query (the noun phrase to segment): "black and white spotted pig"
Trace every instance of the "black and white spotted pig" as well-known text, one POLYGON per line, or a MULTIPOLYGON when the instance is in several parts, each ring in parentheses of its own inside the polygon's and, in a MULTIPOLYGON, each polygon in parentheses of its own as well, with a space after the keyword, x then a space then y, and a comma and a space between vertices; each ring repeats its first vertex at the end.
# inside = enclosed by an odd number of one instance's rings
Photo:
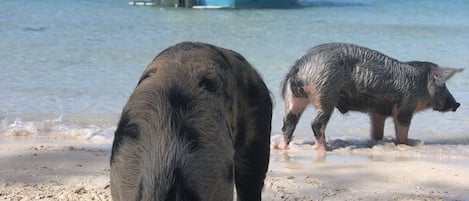
POLYGON ((408 130, 414 113, 423 110, 431 108, 440 112, 455 111, 460 106, 445 86, 445 81, 455 74, 464 69, 443 68, 434 63, 417 61, 407 62, 401 62, 374 50, 352 44, 334 43, 316 45, 295 62, 282 84, 282 95, 285 113, 284 122, 282 130, 284 137, 277 147, 282 149, 286 148, 292 139, 292 135, 303 111, 308 104, 312 104, 316 110, 316 116, 312 123, 312 129, 316 138, 316 149, 326 151, 325 128, 335 107, 342 113, 350 111, 361 111, 369 114, 371 125, 371 138, 377 140, 382 139, 385 120, 388 116, 393 118, 395 127, 396 141, 404 144, 408 142, 408 130))

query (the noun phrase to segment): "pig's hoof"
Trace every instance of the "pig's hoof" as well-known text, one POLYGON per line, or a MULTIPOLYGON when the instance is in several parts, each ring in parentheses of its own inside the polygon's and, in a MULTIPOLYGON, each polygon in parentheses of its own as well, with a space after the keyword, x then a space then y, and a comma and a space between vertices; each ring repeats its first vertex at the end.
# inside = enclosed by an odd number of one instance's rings
POLYGON ((281 141, 275 146, 273 147, 280 150, 284 150, 288 149, 288 146, 283 140, 281 141))
POLYGON ((313 145, 313 149, 317 151, 318 152, 324 152, 324 154, 327 150, 327 148, 325 144, 316 143, 313 145))

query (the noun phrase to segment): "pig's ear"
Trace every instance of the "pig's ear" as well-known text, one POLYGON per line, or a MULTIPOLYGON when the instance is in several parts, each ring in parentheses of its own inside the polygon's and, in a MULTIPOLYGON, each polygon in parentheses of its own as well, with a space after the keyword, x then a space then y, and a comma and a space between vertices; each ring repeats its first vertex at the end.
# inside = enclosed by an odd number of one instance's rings
POLYGON ((432 79, 438 84, 442 84, 447 80, 452 77, 455 73, 461 72, 465 69, 461 68, 434 68, 432 71, 432 79))

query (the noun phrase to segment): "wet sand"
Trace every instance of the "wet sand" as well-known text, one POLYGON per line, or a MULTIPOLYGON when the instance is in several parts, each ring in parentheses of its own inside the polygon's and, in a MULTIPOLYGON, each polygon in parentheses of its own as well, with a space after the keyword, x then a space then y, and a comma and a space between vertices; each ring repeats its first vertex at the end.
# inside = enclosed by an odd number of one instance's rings
MULTIPOLYGON (((287 151, 272 150, 270 167, 265 184, 263 200, 379 200, 402 201, 419 200, 469 200, 469 155, 466 145, 419 145, 418 148, 406 146, 397 146, 386 143, 363 148, 344 146, 327 153, 326 158, 318 159, 311 147, 307 144, 294 145, 287 151), (438 150, 427 154, 427 150, 438 150)), ((109 168, 110 144, 95 144, 84 142, 70 142, 24 141, 8 142, 3 140, 0 144, 0 200, 110 200, 109 175, 109 168)))

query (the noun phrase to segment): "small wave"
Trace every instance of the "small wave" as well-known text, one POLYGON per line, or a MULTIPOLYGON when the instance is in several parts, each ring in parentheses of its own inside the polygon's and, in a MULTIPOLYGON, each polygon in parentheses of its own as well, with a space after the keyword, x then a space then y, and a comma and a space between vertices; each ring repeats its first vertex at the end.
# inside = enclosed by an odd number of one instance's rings
POLYGON ((19 139, 47 139, 70 140, 84 140, 92 142, 107 143, 112 142, 115 126, 107 125, 99 125, 87 124, 65 121, 60 117, 56 119, 37 121, 24 121, 20 118, 4 118, 0 124, 0 137, 4 138, 19 139))
POLYGON ((23 29, 27 31, 38 32, 42 32, 48 29, 48 27, 26 27, 23 29))

